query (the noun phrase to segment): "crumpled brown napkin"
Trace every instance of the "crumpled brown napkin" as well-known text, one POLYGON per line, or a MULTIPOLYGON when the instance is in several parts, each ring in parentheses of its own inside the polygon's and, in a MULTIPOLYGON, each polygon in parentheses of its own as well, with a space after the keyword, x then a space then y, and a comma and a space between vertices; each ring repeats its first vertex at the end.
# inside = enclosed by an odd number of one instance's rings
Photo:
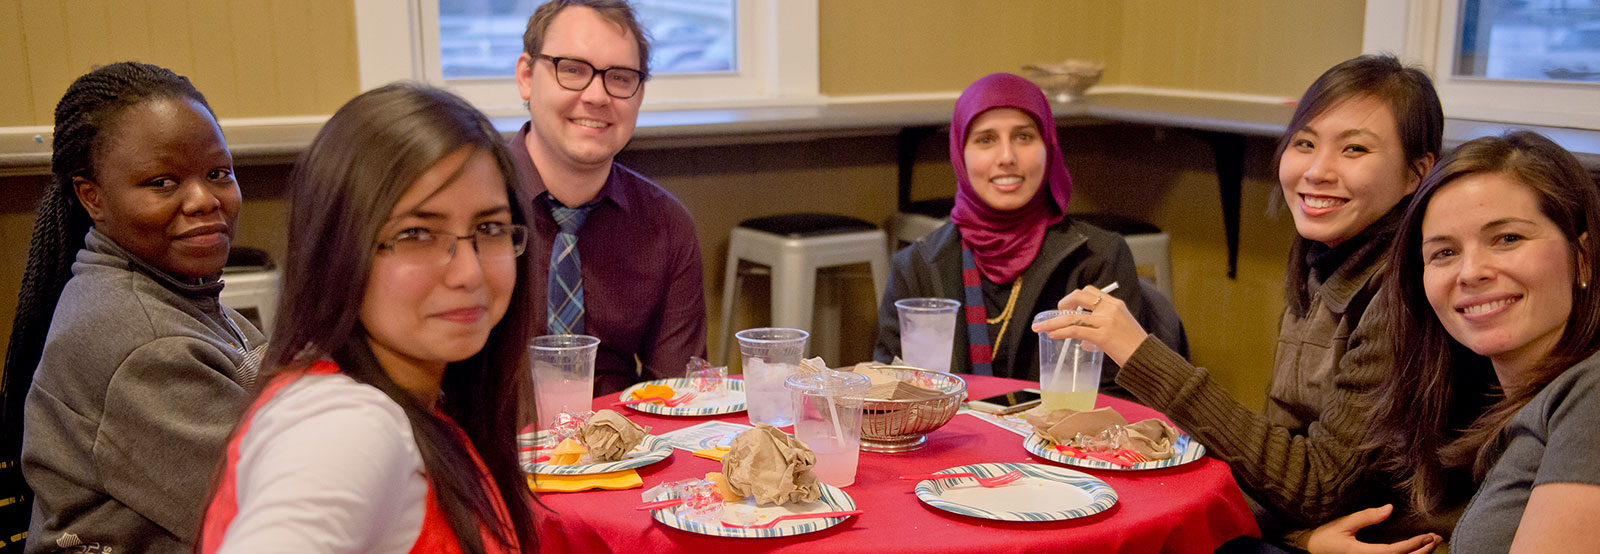
POLYGON ((1112 425, 1121 425, 1126 433, 1126 440, 1119 446, 1139 453, 1149 460, 1163 460, 1175 456, 1174 445, 1180 433, 1160 419, 1152 418, 1130 424, 1118 413, 1108 407, 1087 411, 1061 409, 1046 411, 1041 408, 1034 408, 1024 413, 1024 419, 1034 427, 1035 431, 1059 444, 1069 444, 1080 434, 1093 438, 1112 425))
POLYGON ((760 423, 754 428, 740 433, 732 442, 730 451, 721 458, 729 490, 740 497, 754 497, 757 503, 780 505, 792 502, 808 502, 817 500, 821 494, 821 488, 812 468, 815 464, 815 456, 807 446, 774 427, 760 423))
POLYGON ((604 409, 593 414, 579 430, 580 439, 588 449, 585 459, 592 463, 603 463, 621 460, 638 445, 647 434, 648 429, 641 427, 614 410, 604 409))
POLYGON ((1180 435, 1179 431, 1159 419, 1152 418, 1124 426, 1128 436, 1127 440, 1122 447, 1139 453, 1149 460, 1164 460, 1177 455, 1174 446, 1180 435))

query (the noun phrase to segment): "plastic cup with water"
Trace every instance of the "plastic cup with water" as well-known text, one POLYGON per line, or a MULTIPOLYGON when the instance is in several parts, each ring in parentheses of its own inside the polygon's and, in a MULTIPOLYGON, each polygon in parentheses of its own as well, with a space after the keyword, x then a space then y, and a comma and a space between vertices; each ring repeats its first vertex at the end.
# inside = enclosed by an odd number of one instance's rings
POLYGON ((900 328, 901 358, 905 364, 914 367, 948 373, 951 366, 955 332, 957 327, 957 318, 961 305, 959 301, 943 298, 906 298, 894 302, 898 312, 900 328))
MULTIPOLYGON (((1065 408, 1083 411, 1094 409, 1102 368, 1104 353, 1077 339, 1052 339, 1045 333, 1040 333, 1039 340, 1040 388, 1042 392, 1041 406, 1045 411, 1065 408)), ((1033 320, 1035 324, 1067 314, 1090 314, 1082 310, 1049 310, 1038 314, 1033 320)))
POLYGON ((547 335, 534 338, 530 344, 530 354, 538 429, 549 428, 558 414, 564 412, 583 412, 591 409, 594 385, 594 365, 599 339, 593 336, 581 335, 547 335))
POLYGON ((742 356, 747 412, 752 424, 764 423, 778 428, 793 424, 793 414, 785 380, 798 371, 809 335, 805 330, 785 328, 756 328, 739 331, 736 335, 742 356))
POLYGON ((794 415, 794 436, 812 450, 816 461, 813 471, 821 483, 841 487, 854 484, 859 457, 864 396, 870 385, 870 379, 864 375, 842 371, 826 370, 798 373, 787 378, 786 384, 791 396, 794 415))

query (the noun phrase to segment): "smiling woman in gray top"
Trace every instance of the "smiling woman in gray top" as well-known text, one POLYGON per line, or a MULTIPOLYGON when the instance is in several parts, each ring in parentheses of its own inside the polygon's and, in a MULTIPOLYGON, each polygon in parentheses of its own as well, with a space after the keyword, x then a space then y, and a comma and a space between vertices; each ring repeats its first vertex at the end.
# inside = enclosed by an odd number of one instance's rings
MULTIPOLYGON (((265 337, 236 312, 221 305, 218 295, 241 201, 230 155, 210 107, 187 79, 157 66, 120 62, 97 69, 73 82, 56 108, 53 160, 54 181, 40 207, 6 367, 6 428, 17 428, 18 394, 27 390, 21 449, 22 473, 35 493, 26 551, 189 552, 224 441, 248 400, 265 337)), ((14 432, 4 446, 15 448, 14 432)))
POLYGON ((1600 300, 1593 285, 1600 266, 1594 245, 1600 226, 1600 193, 1575 157, 1543 136, 1527 131, 1469 141, 1447 156, 1422 184, 1399 232, 1392 255, 1396 345, 1395 377, 1383 392, 1379 439, 1405 448, 1400 465, 1412 475, 1407 484, 1415 504, 1425 506, 1461 492, 1445 476, 1465 472, 1482 483, 1453 531, 1451 552, 1568 552, 1600 525, 1600 440, 1593 432, 1600 419, 1600 300))

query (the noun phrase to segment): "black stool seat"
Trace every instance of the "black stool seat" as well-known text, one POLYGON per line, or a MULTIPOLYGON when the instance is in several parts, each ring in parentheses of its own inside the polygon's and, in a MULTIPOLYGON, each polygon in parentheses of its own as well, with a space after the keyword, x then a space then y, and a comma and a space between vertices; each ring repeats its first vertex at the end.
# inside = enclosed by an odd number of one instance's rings
POLYGON ((949 217, 956 200, 952 197, 944 197, 910 202, 901 208, 900 212, 930 217, 936 219, 944 219, 949 217))
POLYGON ((1132 218, 1113 214, 1097 213, 1071 213, 1068 217, 1094 226, 1099 228, 1117 233, 1125 236, 1161 233, 1159 228, 1147 222, 1132 218))
POLYGON ((223 270, 226 274, 246 271, 266 271, 274 269, 275 265, 264 250, 258 248, 237 246, 230 249, 229 255, 223 270))
POLYGON ((874 224, 864 220, 842 215, 814 213, 791 213, 750 219, 740 222, 740 227, 792 238, 802 238, 873 230, 877 228, 874 224))

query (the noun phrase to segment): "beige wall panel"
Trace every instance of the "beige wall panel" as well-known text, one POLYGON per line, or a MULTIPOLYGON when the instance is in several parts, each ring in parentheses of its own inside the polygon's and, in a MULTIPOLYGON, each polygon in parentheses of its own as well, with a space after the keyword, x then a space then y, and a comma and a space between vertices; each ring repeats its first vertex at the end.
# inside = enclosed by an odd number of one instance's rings
MULTIPOLYGON (((142 3, 151 23, 150 42, 150 55, 143 62, 164 64, 178 73, 194 77, 193 72, 196 64, 194 52, 196 36, 200 42, 200 48, 212 49, 219 40, 218 30, 209 24, 195 25, 184 0, 148 0, 142 3)), ((212 101, 212 96, 207 94, 208 103, 212 101)), ((201 87, 202 94, 210 92, 201 87)))
POLYGON ((291 82, 312 92, 315 100, 309 110, 301 112, 307 114, 331 114, 359 92, 359 78, 353 2, 314 1, 310 3, 308 28, 315 39, 314 46, 308 48, 307 59, 315 61, 294 75, 291 82))
POLYGON ((19 81, 29 83, 32 102, 31 121, 22 124, 50 125, 52 118, 52 111, 62 91, 77 72, 69 66, 66 45, 64 4, 49 0, 23 0, 20 5, 22 33, 27 60, 25 67, 4 69, 8 76, 25 68, 28 73, 16 76, 19 81))
POLYGON ((105 2, 104 10, 106 27, 105 42, 107 49, 102 58, 98 56, 94 59, 109 59, 114 56, 130 60, 146 60, 155 58, 152 45, 160 40, 155 35, 160 31, 149 18, 147 6, 140 2, 116 1, 105 2))
POLYGON ((1095 2, 1072 0, 1022 0, 982 3, 953 0, 884 0, 869 2, 822 0, 819 6, 821 91, 831 95, 878 94, 958 90, 977 77, 996 71, 1015 71, 1029 62, 1075 58, 1107 61, 1108 69, 1102 83, 1284 96, 1295 96, 1327 66, 1360 53, 1364 11, 1362 0, 1333 0, 1326 2, 1282 2, 1270 0, 1234 0, 1224 3, 1183 0, 1146 0, 1123 2, 1095 2))
POLYGON ((1331 0, 1324 2, 1284 2, 1272 0, 1233 0, 1223 3, 1182 0, 1143 0, 1123 3, 1126 24, 1122 26, 1121 64, 1126 68, 1122 83, 1158 87, 1295 97, 1328 66, 1361 53, 1365 3, 1360 0, 1331 0))
POLYGON ((1103 60, 1115 48, 1118 18, 1111 11, 1091 6, 1091 2, 1045 0, 978 2, 959 0, 877 0, 870 2, 847 0, 821 0, 819 6, 820 45, 819 50, 821 92, 831 95, 874 94, 960 90, 977 78, 996 71, 1019 71, 1023 64, 1077 57, 1103 60))
POLYGON ((0 126, 50 125, 54 106, 72 80, 96 66, 130 59, 164 66, 191 78, 222 117, 249 117, 329 114, 358 92, 353 3, 321 0, 280 0, 272 2, 245 0, 74 0, 23 0, 0 7, 0 106, 0 126))
POLYGON ((238 88, 228 102, 229 109, 221 111, 234 117, 264 115, 286 115, 293 113, 284 110, 277 88, 279 80, 286 77, 276 70, 280 61, 275 57, 279 52, 275 45, 287 43, 289 37, 274 36, 274 26, 270 19, 271 12, 265 2, 226 2, 231 35, 227 37, 229 46, 229 72, 238 88))
POLYGON ((246 115, 242 109, 240 88, 234 74, 234 59, 231 51, 234 33, 233 22, 228 16, 227 3, 208 0, 189 0, 187 7, 189 21, 203 24, 210 31, 203 33, 190 33, 189 38, 189 48, 192 53, 193 65, 187 73, 197 88, 206 96, 214 111, 222 117, 242 117, 246 115))
POLYGON ((111 33, 106 11, 106 2, 101 0, 78 2, 62 2, 65 13, 65 26, 62 32, 65 39, 68 68, 82 68, 75 71, 81 73, 96 64, 96 60, 102 60, 111 56, 113 51, 108 37, 111 33))
POLYGON ((9 78, 0 78, 0 107, 0 126, 26 125, 31 121, 34 110, 34 99, 30 93, 28 74, 29 61, 24 48, 22 16, 22 3, 0 3, 0 67, 9 78))

